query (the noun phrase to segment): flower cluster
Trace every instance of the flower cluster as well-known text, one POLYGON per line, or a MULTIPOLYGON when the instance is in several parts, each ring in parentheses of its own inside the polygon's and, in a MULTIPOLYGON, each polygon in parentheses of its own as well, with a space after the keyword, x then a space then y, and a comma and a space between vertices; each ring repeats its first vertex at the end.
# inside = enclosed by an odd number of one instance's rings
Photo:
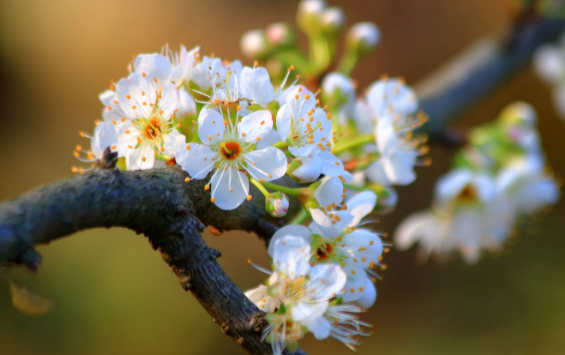
POLYGON ((496 122, 475 128, 469 135, 469 144, 456 156, 454 169, 438 181, 435 192, 435 203, 430 211, 419 212, 408 217, 398 228, 395 234, 395 245, 403 250, 419 240, 421 253, 425 258, 431 253, 443 258, 453 250, 459 251, 466 262, 475 263, 479 258, 483 249, 498 251, 511 234, 518 222, 548 206, 556 203, 559 197, 559 187, 555 180, 545 167, 545 158, 541 149, 536 126, 536 114, 532 107, 524 103, 515 103, 505 108, 496 122))
POLYGON ((357 336, 370 335, 363 329, 371 325, 360 320, 357 315, 372 306, 376 298, 374 279, 376 275, 372 269, 379 265, 384 246, 378 234, 370 230, 357 227, 361 220, 374 209, 377 197, 374 193, 366 191, 349 198, 343 205, 343 209, 327 213, 321 210, 311 210, 313 221, 308 227, 300 225, 289 225, 276 232, 270 242, 268 251, 273 261, 273 271, 258 268, 270 275, 267 283, 245 293, 259 308, 268 313, 266 318, 269 325, 264 329, 263 338, 270 342, 274 353, 279 355, 286 346, 291 350, 302 337, 310 331, 318 341, 332 336, 353 350, 360 344, 357 336))
MULTIPOLYGON (((284 217, 295 202, 300 205, 292 221, 273 236, 268 251, 273 260, 274 270, 263 270, 270 275, 269 281, 246 294, 267 316, 268 325, 264 330, 264 338, 277 354, 293 346, 309 331, 318 339, 335 338, 354 350, 360 343, 356 336, 370 335, 363 329, 371 325, 358 319, 376 300, 376 268, 384 268, 381 257, 388 249, 377 234, 360 221, 374 210, 385 212, 394 209, 397 198, 393 185, 408 185, 416 179, 414 166, 427 164, 419 157, 426 153, 425 140, 412 133, 427 120, 418 110, 418 100, 414 91, 400 79, 382 79, 372 84, 362 98, 356 98, 356 86, 349 75, 358 60, 375 50, 381 38, 377 25, 367 22, 354 24, 347 33, 344 53, 334 72, 330 72, 339 35, 345 28, 345 16, 340 8, 328 7, 323 0, 305 0, 300 3, 297 18, 298 26, 307 36, 313 50, 307 58, 296 45, 296 34, 290 25, 279 23, 246 33, 241 40, 243 52, 257 60, 252 66, 245 66, 239 60, 229 61, 201 54, 198 46, 188 51, 183 45, 176 51, 165 45, 159 53, 137 54, 128 66, 130 73, 101 94, 102 120, 98 121, 92 135, 80 133, 91 140, 89 150, 77 145, 74 155, 81 161, 93 163, 109 150, 117 154, 119 169, 142 170, 174 165, 186 172, 184 184, 194 184, 194 180, 204 180, 210 203, 223 210, 233 210, 250 200, 257 191, 265 196, 265 211, 276 218, 284 217)), ((84 173, 84 168, 73 168, 75 172, 84 173)))

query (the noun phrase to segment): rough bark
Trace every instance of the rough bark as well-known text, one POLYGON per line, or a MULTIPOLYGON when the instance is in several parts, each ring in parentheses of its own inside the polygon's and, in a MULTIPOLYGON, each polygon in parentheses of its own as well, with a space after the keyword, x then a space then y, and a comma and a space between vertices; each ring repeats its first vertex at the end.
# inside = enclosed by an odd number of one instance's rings
POLYGON ((59 182, 42 187, 0 205, 0 264, 23 264, 31 269, 36 269, 42 260, 34 247, 88 228, 121 226, 126 227, 146 236, 154 249, 160 252, 164 260, 176 274, 183 289, 191 292, 201 305, 212 317, 224 333, 232 338, 250 354, 271 354, 270 344, 260 342, 263 325, 263 314, 228 277, 216 261, 221 255, 218 251, 207 246, 200 235, 206 225, 212 225, 218 229, 227 230, 237 229, 256 232, 263 240, 268 240, 277 228, 265 218, 264 201, 258 193, 236 211, 221 211, 210 202, 209 191, 204 190, 205 180, 185 182, 187 174, 177 167, 140 171, 121 171, 114 167, 114 154, 106 152, 106 156, 95 170, 59 182))

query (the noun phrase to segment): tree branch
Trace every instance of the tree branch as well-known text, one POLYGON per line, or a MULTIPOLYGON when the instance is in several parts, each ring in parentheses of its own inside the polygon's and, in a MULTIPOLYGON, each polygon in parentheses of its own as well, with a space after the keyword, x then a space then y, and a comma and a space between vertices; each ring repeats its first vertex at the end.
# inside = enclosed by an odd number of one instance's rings
POLYGON ((448 124, 459 117, 530 63, 532 56, 541 45, 557 40, 565 29, 565 21, 560 19, 534 19, 528 22, 514 24, 510 31, 510 36, 502 43, 495 39, 482 40, 440 69, 414 86, 420 97, 420 108, 430 117, 430 121, 423 126, 421 130, 433 136, 438 136, 448 124))
MULTIPOLYGON (((105 157, 93 171, 42 187, 0 205, 0 264, 22 264, 35 270, 42 259, 34 249, 35 245, 44 244, 87 228, 121 226, 146 235, 154 249, 159 250, 164 260, 176 274, 182 287, 193 295, 221 328, 222 332, 233 339, 250 354, 271 354, 270 345, 260 341, 264 323, 263 314, 228 277, 216 261, 221 254, 216 250, 207 246, 200 235, 206 223, 222 230, 236 229, 256 232, 260 238, 268 241, 277 228, 266 219, 262 194, 256 194, 251 202, 247 202, 235 211, 221 211, 210 202, 209 192, 204 190, 205 180, 184 181, 188 175, 178 167, 141 171, 121 171, 114 167, 115 154, 107 151, 105 157)), ((296 354, 305 354, 299 350, 296 354)))

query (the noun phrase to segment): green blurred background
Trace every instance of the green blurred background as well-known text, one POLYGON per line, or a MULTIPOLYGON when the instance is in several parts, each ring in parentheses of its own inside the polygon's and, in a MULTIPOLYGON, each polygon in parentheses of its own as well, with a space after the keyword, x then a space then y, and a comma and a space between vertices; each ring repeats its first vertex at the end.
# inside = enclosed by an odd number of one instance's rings
MULTIPOLYGON (((102 108, 97 96, 113 81, 126 75, 126 65, 133 53, 156 51, 167 41, 176 47, 181 42, 189 48, 199 44, 203 53, 214 53, 226 59, 240 58, 239 37, 245 30, 263 27, 274 21, 294 22, 297 1, 226 1, 68 0, 0 0, 0 199, 11 198, 37 186, 71 176, 70 167, 77 163, 71 153, 76 143, 87 144, 77 136, 79 130, 90 131, 102 108)), ((502 255, 486 257, 472 268, 455 259, 445 265, 416 265, 414 250, 386 254, 387 271, 382 272, 377 303, 365 317, 374 324, 374 336, 365 339, 362 354, 563 354, 565 346, 565 317, 564 202, 543 218, 534 218, 529 227, 510 242, 502 255)), ((21 314, 11 306, 8 283, 0 279, 0 354, 212 354, 243 353, 232 340, 225 336, 191 296, 184 292, 157 252, 151 249, 145 239, 121 228, 109 230, 92 230, 38 248, 45 261, 36 276, 19 269, 11 273, 18 282, 58 302, 57 311, 39 318, 21 314)), ((395 0, 361 1, 330 0, 330 4, 343 7, 350 23, 370 19, 379 25, 385 38, 377 53, 362 62, 354 73, 361 89, 383 74, 402 75, 412 84, 481 37, 503 30, 517 9, 515 0, 395 0)), ((565 174, 565 124, 553 111, 549 89, 529 70, 524 71, 457 123, 461 128, 493 119, 506 104, 521 99, 534 103, 541 117, 539 125, 549 161, 559 176, 565 174)), ((204 239, 223 253, 220 263, 243 290, 262 282, 263 276, 247 264, 248 257, 267 266, 266 250, 254 235, 242 233, 213 236, 207 233, 204 239)), ((380 229, 392 232, 404 215, 429 206, 434 180, 448 169, 450 154, 444 147, 432 146, 433 166, 419 169, 419 179, 411 186, 399 189, 401 202, 394 213, 381 219, 380 229)), ((319 342, 308 336, 301 346, 311 354, 347 354, 351 351, 335 341, 319 342)))

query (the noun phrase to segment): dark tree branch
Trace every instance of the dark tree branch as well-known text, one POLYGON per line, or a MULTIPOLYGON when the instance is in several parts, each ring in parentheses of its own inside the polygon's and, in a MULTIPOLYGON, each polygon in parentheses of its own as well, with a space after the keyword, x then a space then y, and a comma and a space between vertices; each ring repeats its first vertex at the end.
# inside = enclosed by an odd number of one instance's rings
POLYGON ((23 264, 32 269, 37 268, 41 260, 34 247, 88 228, 122 226, 146 235, 153 248, 159 250, 164 260, 176 274, 182 287, 193 295, 221 328, 222 332, 228 335, 250 354, 271 354, 270 344, 260 342, 264 315, 242 292, 225 273, 216 261, 221 254, 216 250, 207 246, 200 235, 207 223, 225 231, 235 229, 256 232, 261 239, 268 240, 277 228, 265 218, 264 201, 258 193, 251 202, 246 202, 236 211, 221 211, 210 202, 209 192, 203 190, 206 182, 202 180, 184 181, 188 175, 177 167, 133 172, 121 171, 114 167, 115 154, 106 152, 105 158, 99 163, 97 168, 85 174, 42 187, 0 205, 0 264, 23 264))
POLYGON ((434 136, 440 134, 449 124, 487 96, 530 63, 532 57, 536 50, 542 45, 557 39, 565 29, 565 21, 560 19, 532 19, 531 21, 513 25, 511 32, 511 40, 501 43, 495 40, 483 40, 466 52, 415 86, 420 96, 420 108, 430 117, 430 121, 423 126, 421 130, 434 136))

